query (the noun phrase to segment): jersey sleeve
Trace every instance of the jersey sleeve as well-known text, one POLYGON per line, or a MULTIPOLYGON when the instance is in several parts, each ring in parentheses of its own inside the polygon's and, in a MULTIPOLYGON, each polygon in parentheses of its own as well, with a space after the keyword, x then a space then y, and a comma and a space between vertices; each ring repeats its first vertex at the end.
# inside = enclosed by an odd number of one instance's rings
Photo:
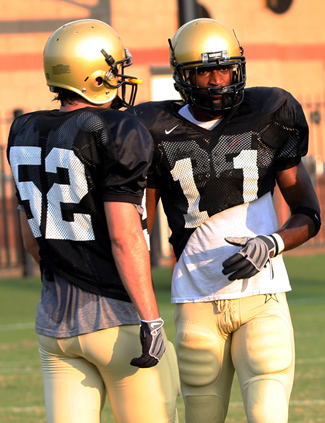
POLYGON ((147 173, 152 160, 153 150, 153 142, 150 133, 139 120, 120 112, 114 112, 122 114, 122 118, 115 120, 115 124, 110 129, 107 139, 101 139, 104 157, 110 165, 104 166, 103 179, 101 183, 103 201, 129 202, 140 205, 147 182, 147 173))
POLYGON ((288 101, 288 107, 287 111, 289 114, 289 119, 293 118, 293 128, 290 132, 287 141, 280 150, 277 159, 277 170, 283 170, 295 166, 300 162, 302 157, 306 155, 308 151, 309 129, 302 107, 292 96, 290 103, 288 101))
POLYGON ((306 155, 308 150, 308 141, 309 131, 307 122, 302 108, 299 102, 289 93, 282 90, 281 94, 285 99, 280 107, 274 113, 272 117, 272 123, 265 128, 261 133, 262 141, 266 144, 277 150, 275 158, 275 170, 284 170, 295 166, 300 162, 302 157, 306 155))

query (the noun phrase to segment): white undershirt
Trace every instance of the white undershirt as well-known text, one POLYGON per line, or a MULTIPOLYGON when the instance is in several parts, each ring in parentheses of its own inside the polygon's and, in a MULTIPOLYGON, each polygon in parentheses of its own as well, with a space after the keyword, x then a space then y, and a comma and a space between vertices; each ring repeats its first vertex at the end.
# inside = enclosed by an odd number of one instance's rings
POLYGON ((194 118, 194 117, 189 108, 188 104, 185 105, 185 106, 180 109, 178 113, 184 118, 191 122, 192 123, 203 128, 207 130, 211 130, 215 127, 221 122, 222 118, 217 117, 209 121, 200 121, 194 118))
POLYGON ((272 259, 272 269, 269 264, 258 274, 248 279, 243 279, 230 282, 222 272, 222 262, 237 252, 240 248, 228 244, 224 238, 228 236, 243 236, 254 237, 259 234, 266 234, 273 233, 278 227, 277 220, 271 193, 267 193, 257 200, 230 208, 212 216, 202 223, 191 235, 179 259, 175 265, 172 280, 171 303, 203 302, 227 299, 234 299, 256 295, 277 293, 290 291, 291 287, 283 260, 282 254, 272 259))

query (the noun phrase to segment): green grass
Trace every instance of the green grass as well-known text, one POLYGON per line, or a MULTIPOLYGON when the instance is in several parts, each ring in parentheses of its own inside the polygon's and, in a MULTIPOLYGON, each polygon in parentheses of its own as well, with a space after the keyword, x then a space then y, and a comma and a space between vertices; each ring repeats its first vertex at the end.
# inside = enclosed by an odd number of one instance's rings
MULTIPOLYGON (((40 293, 40 282, 38 278, 0 280, 0 417, 0 422, 29 423, 46 423, 41 368, 38 353, 36 335, 34 331, 34 316, 40 293)), ((285 258, 293 289, 288 298, 295 332, 296 346, 296 376, 290 404, 290 423, 316 423, 325 421, 325 314, 325 288, 324 273, 325 267, 323 254, 305 257, 287 256, 285 258)), ((173 321, 173 307, 170 303, 170 268, 153 268, 153 274, 160 310, 165 322, 165 328, 170 339, 174 342, 175 332, 173 321)), ((231 402, 226 423, 237 423, 246 422, 238 384, 236 378, 232 390, 231 402)), ((102 418, 102 423, 114 423, 108 403, 106 403, 102 418)), ((180 423, 184 423, 184 410, 182 399, 179 397, 178 404, 180 423)))

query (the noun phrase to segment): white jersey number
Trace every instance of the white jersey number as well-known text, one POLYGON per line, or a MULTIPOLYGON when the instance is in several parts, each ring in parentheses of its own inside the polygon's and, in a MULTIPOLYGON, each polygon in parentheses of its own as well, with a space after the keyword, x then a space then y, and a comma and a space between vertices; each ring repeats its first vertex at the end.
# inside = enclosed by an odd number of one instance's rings
MULTIPOLYGON (((54 183, 47 194, 46 229, 45 237, 48 239, 62 239, 78 241, 83 241, 94 240, 94 234, 91 221, 91 215, 79 213, 74 213, 74 221, 64 221, 62 217, 61 203, 69 203, 78 204, 87 193, 88 189, 84 166, 80 160, 72 150, 53 148, 47 156, 45 160, 45 170, 49 173, 57 173, 58 168, 67 168, 70 184, 62 184, 54 183)), ((29 200, 30 207, 33 217, 29 221, 32 232, 35 237, 41 237, 42 193, 32 181, 19 181, 19 166, 24 165, 41 165, 41 148, 29 146, 15 146, 10 148, 10 161, 14 178, 22 200, 29 200)))
POLYGON ((184 214, 185 224, 185 228, 191 228, 196 227, 203 222, 209 217, 206 211, 201 212, 199 209, 200 195, 198 190, 195 184, 193 172, 191 159, 189 158, 176 161, 174 167, 171 171, 174 181, 179 181, 184 194, 188 202, 188 207, 187 214, 184 214))
MULTIPOLYGON (((199 211, 200 195, 195 183, 191 159, 189 158, 176 161, 171 173, 174 181, 179 181, 180 185, 187 200, 188 204, 187 214, 184 214, 185 224, 185 228, 194 228, 198 226, 209 217, 207 211, 199 211)), ((257 150, 242 150, 239 155, 233 158, 233 168, 243 170, 243 198, 244 202, 249 202, 257 199, 258 183, 257 150)))

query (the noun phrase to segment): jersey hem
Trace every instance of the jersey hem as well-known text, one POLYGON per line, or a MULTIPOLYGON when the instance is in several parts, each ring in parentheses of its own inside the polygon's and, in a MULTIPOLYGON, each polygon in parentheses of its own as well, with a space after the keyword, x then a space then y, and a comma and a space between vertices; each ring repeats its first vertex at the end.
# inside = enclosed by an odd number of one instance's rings
POLYGON ((276 290, 260 291, 262 292, 256 291, 251 291, 244 296, 241 292, 240 295, 232 294, 211 295, 204 297, 198 297, 185 299, 177 298, 172 298, 170 302, 174 304, 181 303, 188 303, 203 302, 207 302, 223 300, 232 300, 254 296, 261 295, 268 295, 284 293, 292 291, 291 285, 288 289, 276 290))
POLYGON ((121 323, 122 322, 116 323, 116 322, 111 325, 101 325, 98 327, 99 328, 86 330, 86 329, 78 331, 67 331, 69 332, 62 331, 58 331, 60 332, 54 334, 52 331, 48 330, 44 330, 44 328, 41 328, 36 325, 35 328, 36 333, 40 335, 47 336, 53 338, 69 338, 96 332, 102 330, 109 329, 114 327, 130 325, 135 325, 139 326, 140 324, 140 319, 138 322, 134 322, 134 320, 132 321, 128 321, 121 323))

